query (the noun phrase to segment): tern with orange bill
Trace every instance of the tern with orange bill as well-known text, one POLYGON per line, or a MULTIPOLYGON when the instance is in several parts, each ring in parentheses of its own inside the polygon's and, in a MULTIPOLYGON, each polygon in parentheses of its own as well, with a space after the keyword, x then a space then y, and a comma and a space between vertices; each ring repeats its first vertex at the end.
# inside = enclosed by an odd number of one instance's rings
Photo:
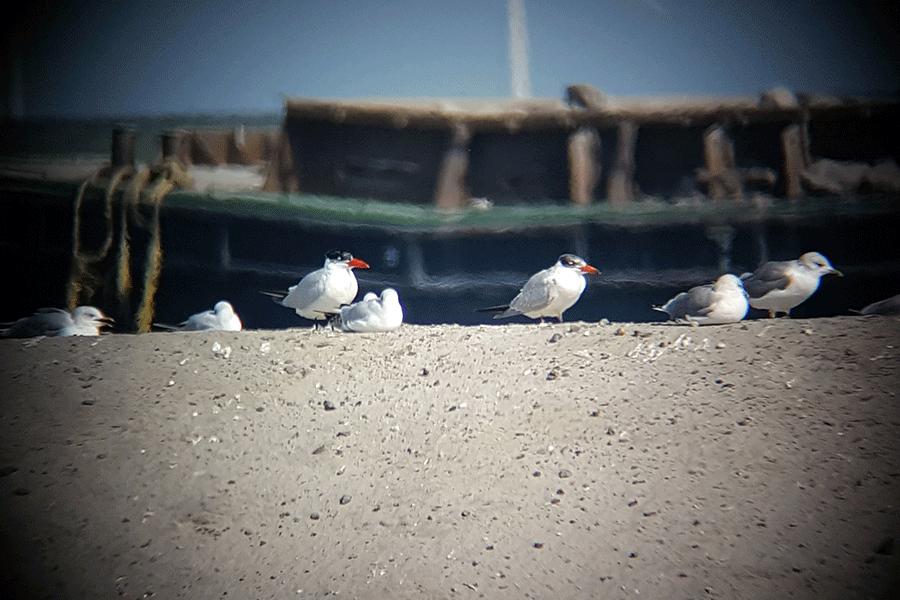
POLYGON ((504 318, 522 314, 531 318, 536 318, 542 321, 544 317, 556 317, 561 323, 563 313, 578 301, 586 286, 585 274, 599 274, 598 270, 574 254, 563 254, 554 265, 535 274, 526 282, 517 296, 507 305, 479 309, 479 312, 496 312, 495 318, 504 318))
POLYGON ((289 288, 287 293, 262 292, 276 299, 276 303, 295 310, 298 315, 311 320, 326 320, 329 314, 339 313, 341 306, 351 304, 358 293, 358 284, 353 268, 369 268, 368 264, 345 251, 334 250, 326 253, 323 267, 306 275, 295 285, 289 288))

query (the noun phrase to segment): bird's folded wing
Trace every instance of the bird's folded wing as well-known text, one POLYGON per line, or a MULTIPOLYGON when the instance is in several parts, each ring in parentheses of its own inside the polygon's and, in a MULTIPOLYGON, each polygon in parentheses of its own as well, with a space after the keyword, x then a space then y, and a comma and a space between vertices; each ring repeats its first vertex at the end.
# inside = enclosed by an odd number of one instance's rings
POLYGON ((743 281, 745 290, 750 298, 760 298, 772 291, 777 290, 784 290, 790 285, 791 279, 783 268, 766 269, 764 273, 756 273, 743 281))
POLYGON ((324 273, 318 271, 309 274, 298 283, 290 288, 288 293, 281 303, 286 306, 301 310, 308 308, 324 294, 325 284, 324 273))
POLYGON ((510 308, 521 313, 525 314, 538 311, 549 306, 558 295, 557 288, 551 277, 545 275, 539 274, 528 281, 519 294, 510 304, 510 308))

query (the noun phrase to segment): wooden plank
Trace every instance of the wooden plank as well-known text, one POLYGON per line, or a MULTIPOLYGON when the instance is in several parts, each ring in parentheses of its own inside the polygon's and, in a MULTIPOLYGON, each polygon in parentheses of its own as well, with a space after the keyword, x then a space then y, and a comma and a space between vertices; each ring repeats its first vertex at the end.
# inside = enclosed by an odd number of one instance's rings
POLYGON ((434 204, 437 209, 450 211, 462 208, 468 200, 468 193, 465 179, 468 172, 468 148, 471 137, 471 131, 465 125, 459 124, 455 129, 451 142, 444 153, 435 188, 434 204))
POLYGON ((707 129, 704 135, 704 151, 706 163, 706 170, 698 173, 698 179, 707 183, 709 196, 717 201, 729 197, 741 197, 743 193, 743 183, 735 167, 734 147, 723 127, 715 125, 707 129))
POLYGON ((786 184, 786 194, 787 198, 794 200, 803 195, 802 173, 808 165, 803 133, 801 125, 795 124, 787 127, 783 130, 781 136, 784 155, 784 176, 786 184))
POLYGON ((246 165, 251 164, 247 153, 245 132, 239 127, 228 132, 225 137, 226 141, 226 155, 225 160, 226 164, 233 164, 246 165))
POLYGON ((608 201, 612 204, 624 204, 634 199, 635 150, 638 132, 638 126, 632 121, 622 121, 618 128, 616 155, 610 174, 607 193, 608 201))
POLYGON ((570 196, 573 203, 586 206, 592 203, 601 169, 597 159, 599 153, 600 139, 596 130, 592 128, 580 128, 569 136, 568 145, 570 196))
POLYGON ((226 136, 221 132, 216 131, 212 132, 208 131, 192 131, 189 137, 191 164, 202 164, 218 166, 226 163, 227 151, 227 145, 226 136))
POLYGON ((299 176, 295 168, 292 150, 286 134, 282 131, 278 134, 275 146, 270 155, 266 180, 263 186, 263 191, 274 192, 296 193, 300 191, 300 181, 299 176))

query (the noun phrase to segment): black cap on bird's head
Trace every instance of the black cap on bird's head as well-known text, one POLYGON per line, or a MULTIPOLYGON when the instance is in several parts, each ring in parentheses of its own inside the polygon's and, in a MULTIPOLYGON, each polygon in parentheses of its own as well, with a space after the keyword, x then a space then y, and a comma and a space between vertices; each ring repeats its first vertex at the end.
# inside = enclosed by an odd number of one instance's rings
POLYGON ((354 257, 350 252, 338 250, 331 250, 325 254, 326 260, 346 263, 350 268, 369 268, 369 265, 363 261, 354 257))
POLYGON ((586 273, 592 273, 596 274, 600 272, 590 265, 589 265, 580 257, 576 255, 567 253, 560 256, 558 262, 566 267, 586 273))
POLYGON ((346 251, 336 250, 331 250, 325 254, 325 258, 332 260, 345 261, 349 261, 353 259, 352 254, 346 251))

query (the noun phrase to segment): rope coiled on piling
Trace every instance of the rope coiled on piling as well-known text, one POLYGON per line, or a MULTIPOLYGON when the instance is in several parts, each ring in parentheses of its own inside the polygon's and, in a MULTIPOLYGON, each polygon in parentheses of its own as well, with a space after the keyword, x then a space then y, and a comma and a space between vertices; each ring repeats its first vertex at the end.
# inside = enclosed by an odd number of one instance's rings
POLYGON ((79 188, 74 201, 72 262, 67 290, 67 305, 71 309, 80 304, 90 302, 98 292, 102 291, 111 275, 115 280, 115 295, 119 308, 118 313, 127 315, 128 320, 133 319, 136 332, 150 332, 154 314, 154 297, 158 286, 162 265, 162 249, 160 225, 160 209, 165 196, 176 187, 186 188, 193 184, 185 168, 177 159, 167 158, 154 165, 137 170, 130 166, 121 167, 110 173, 111 167, 104 167, 87 178, 79 188), (103 204, 103 214, 106 227, 106 236, 97 251, 87 251, 82 244, 82 207, 87 190, 108 176, 109 180, 106 186, 103 204), (149 232, 145 258, 141 299, 137 310, 133 315, 128 304, 133 284, 131 269, 131 244, 129 224, 149 232), (117 188, 129 177, 131 181, 122 192, 117 237, 114 223, 114 207, 117 188), (115 266, 112 273, 102 270, 113 248, 114 238, 117 242, 115 266), (149 217, 142 214, 141 208, 149 206, 151 210, 149 217))

